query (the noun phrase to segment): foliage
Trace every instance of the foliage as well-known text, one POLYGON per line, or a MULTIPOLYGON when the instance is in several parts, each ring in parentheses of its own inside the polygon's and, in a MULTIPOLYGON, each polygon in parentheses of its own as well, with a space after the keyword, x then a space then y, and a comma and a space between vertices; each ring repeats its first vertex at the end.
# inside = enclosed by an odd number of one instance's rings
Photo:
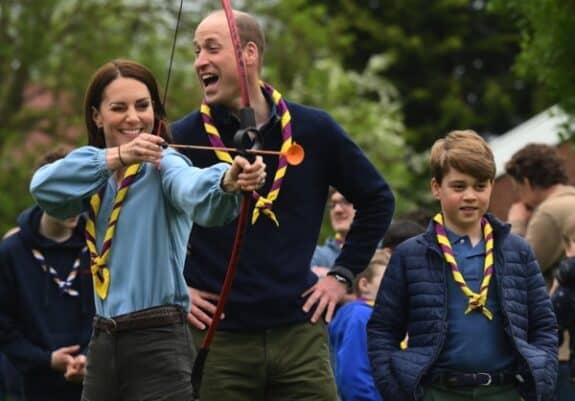
POLYGON ((169 46, 173 29, 178 0, 168 0, 160 2, 152 0, 2 0, 0 4, 0 119, 0 142, 2 161, 0 165, 0 234, 14 225, 17 213, 32 203, 28 191, 28 184, 32 169, 39 155, 59 143, 80 143, 84 141, 81 107, 83 92, 90 76, 96 67, 113 58, 128 57, 142 60, 155 71, 162 70, 167 63, 169 46), (150 51, 153 43, 154 51, 150 51))
POLYGON ((429 148, 435 140, 453 129, 472 128, 484 135, 496 135, 504 132, 545 106, 535 102, 534 83, 526 78, 515 75, 510 68, 519 49, 520 34, 509 16, 488 13, 483 0, 328 0, 313 0, 312 4, 326 4, 331 15, 352 39, 353 46, 339 49, 345 56, 346 65, 359 69, 374 51, 390 53, 393 62, 384 75, 398 87, 404 106, 407 142, 420 152, 429 148))
POLYGON ((575 37, 575 1, 571 0, 492 0, 491 8, 502 14, 513 15, 517 25, 521 30, 521 53, 516 64, 516 70, 522 74, 532 76, 542 83, 549 103, 558 103, 570 114, 575 114, 575 70, 574 66, 575 52, 572 42, 575 37))
MULTIPOLYGON (((0 141, 2 147, 2 162, 0 168, 0 233, 14 225, 17 213, 32 203, 28 191, 28 184, 35 161, 40 153, 60 142, 85 144, 82 116, 82 95, 90 76, 96 67, 113 58, 120 57, 134 58, 153 69, 162 87, 166 79, 179 0, 47 0, 40 2, 28 0, 4 0, 0 5, 0 37, 3 43, 0 53, 0 141), (30 106, 44 95, 52 99, 51 105, 39 109, 30 106), (39 96, 21 96, 30 84, 42 84, 37 89, 39 96)), ((331 112, 346 128, 391 181, 399 187, 407 180, 398 178, 405 173, 402 161, 401 116, 394 89, 376 73, 382 70, 381 58, 375 58, 362 74, 342 70, 333 49, 349 44, 349 38, 341 33, 337 24, 329 23, 324 5, 311 5, 305 0, 278 1, 274 0, 260 1, 246 0, 234 2, 236 8, 247 9, 262 18, 268 38, 264 76, 291 99, 300 100, 331 112), (326 87, 330 96, 314 97, 310 93, 326 94, 326 87)), ((205 13, 219 7, 219 2, 199 0, 184 3, 167 100, 168 115, 174 119, 197 107, 201 97, 193 69, 193 29, 205 13)))
MULTIPOLYGON (((405 160, 408 148, 399 135, 403 130, 401 107, 396 88, 388 81, 382 78, 380 74, 389 65, 386 55, 375 55, 369 60, 365 69, 360 73, 343 69, 339 63, 329 58, 319 59, 313 64, 308 73, 297 75, 293 87, 288 95, 290 99, 325 109, 336 119, 363 150, 390 184, 396 195, 398 212, 404 212, 414 205, 410 202, 411 190, 405 160)), ((328 219, 324 219, 321 238, 331 234, 328 219)))
POLYGON ((309 0, 312 4, 325 6, 334 23, 344 32, 352 46, 341 46, 337 48, 347 68, 360 69, 374 52, 384 52, 389 56, 390 66, 381 74, 398 88, 403 108, 405 130, 401 135, 413 150, 408 157, 409 175, 415 189, 410 197, 421 209, 430 209, 434 203, 428 192, 428 174, 426 153, 436 139, 455 129, 474 129, 486 138, 501 134, 549 105, 536 90, 536 82, 531 78, 517 73, 511 68, 520 49, 521 34, 510 15, 492 13, 486 8, 487 0, 309 0))

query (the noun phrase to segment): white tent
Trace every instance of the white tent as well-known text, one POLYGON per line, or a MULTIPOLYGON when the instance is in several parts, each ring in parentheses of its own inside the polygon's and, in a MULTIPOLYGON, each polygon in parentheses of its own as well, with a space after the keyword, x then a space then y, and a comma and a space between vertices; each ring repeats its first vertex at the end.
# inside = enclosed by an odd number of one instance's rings
POLYGON ((512 156, 517 151, 529 143, 543 143, 553 145, 559 145, 562 141, 560 133, 565 132, 565 124, 569 124, 569 117, 559 106, 555 105, 533 117, 502 135, 488 140, 493 151, 496 165, 496 176, 499 177, 505 173, 505 164, 512 156))

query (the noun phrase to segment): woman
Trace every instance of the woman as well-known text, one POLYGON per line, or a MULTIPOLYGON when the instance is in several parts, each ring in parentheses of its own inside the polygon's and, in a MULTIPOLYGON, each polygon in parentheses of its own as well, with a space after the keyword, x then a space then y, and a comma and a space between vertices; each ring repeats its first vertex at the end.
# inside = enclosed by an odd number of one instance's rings
POLYGON ((43 167, 34 174, 31 184, 31 192, 43 209, 54 216, 63 218, 88 211, 87 244, 90 251, 95 292, 96 312, 82 399, 87 401, 144 399, 149 400, 177 400, 192 399, 190 376, 193 359, 191 335, 185 316, 190 307, 188 292, 182 273, 188 237, 193 221, 203 226, 223 225, 236 217, 240 198, 239 191, 252 191, 260 187, 265 179, 265 166, 259 157, 252 164, 237 155, 231 166, 223 162, 205 169, 194 168, 186 157, 171 149, 163 149, 172 139, 163 122, 165 115, 156 82, 151 72, 141 65, 129 60, 115 60, 104 65, 95 73, 87 89, 84 107, 90 145, 76 149, 65 158, 43 167))

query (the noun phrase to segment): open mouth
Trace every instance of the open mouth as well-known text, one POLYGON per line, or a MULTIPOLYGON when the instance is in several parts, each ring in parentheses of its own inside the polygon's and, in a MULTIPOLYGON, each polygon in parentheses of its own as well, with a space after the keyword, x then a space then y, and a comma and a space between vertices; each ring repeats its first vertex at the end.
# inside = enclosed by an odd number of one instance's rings
POLYGON ((213 74, 205 74, 203 75, 202 75, 201 79, 204 86, 206 88, 218 82, 219 78, 217 75, 213 74))

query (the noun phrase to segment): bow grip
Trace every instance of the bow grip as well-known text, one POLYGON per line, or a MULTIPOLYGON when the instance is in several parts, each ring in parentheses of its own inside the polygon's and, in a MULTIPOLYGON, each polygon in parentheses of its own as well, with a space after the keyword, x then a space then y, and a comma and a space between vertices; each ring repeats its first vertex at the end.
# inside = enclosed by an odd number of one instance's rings
POLYGON ((245 107, 240 110, 240 128, 234 135, 234 144, 239 154, 251 162, 255 161, 255 154, 247 151, 247 150, 252 149, 256 150, 262 148, 262 143, 259 130, 256 127, 254 110, 250 107, 245 107))

